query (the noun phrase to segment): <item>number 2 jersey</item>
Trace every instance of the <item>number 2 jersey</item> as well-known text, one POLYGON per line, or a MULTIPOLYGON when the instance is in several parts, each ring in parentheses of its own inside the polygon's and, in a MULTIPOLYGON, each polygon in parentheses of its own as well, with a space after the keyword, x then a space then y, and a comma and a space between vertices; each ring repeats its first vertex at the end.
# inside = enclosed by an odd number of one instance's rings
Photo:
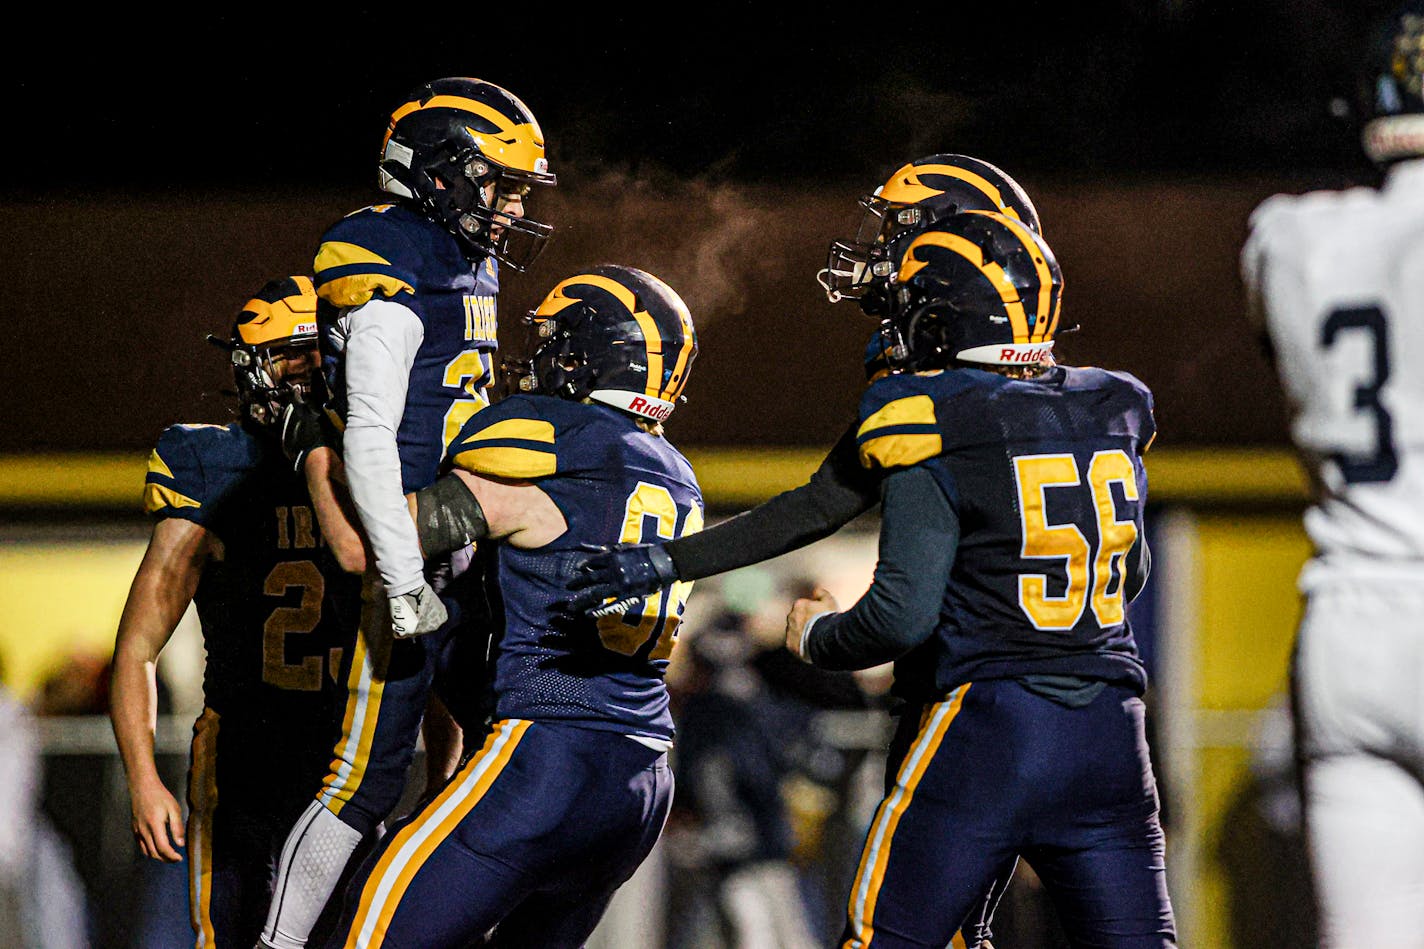
POLYGON ((337 221, 322 237, 314 268, 328 379, 342 415, 346 388, 341 312, 376 299, 389 299, 411 310, 423 325, 423 338, 411 367, 397 437, 404 491, 418 490, 433 482, 449 444, 465 420, 489 402, 486 389, 493 384, 497 329, 498 268, 492 257, 474 263, 466 259, 452 236, 426 217, 403 206, 387 204, 363 208, 337 221))
POLYGON ((1059 366, 1032 380, 1016 380, 978 368, 890 376, 874 381, 862 398, 857 444, 862 464, 874 470, 920 465, 930 470, 958 519, 960 536, 934 634, 895 663, 895 694, 913 701, 932 700, 971 680, 1042 675, 1120 682, 1142 692, 1147 680, 1127 618, 1126 604, 1142 583, 1146 478, 1141 458, 1155 434, 1150 391, 1128 373, 1059 366))
POLYGON ((538 395, 515 395, 479 412, 467 422, 449 453, 454 466, 489 477, 530 481, 543 490, 563 514, 568 530, 543 548, 524 550, 502 542, 498 552, 499 587, 503 598, 504 626, 493 655, 497 718, 554 720, 661 741, 671 740, 673 731, 664 676, 692 583, 681 583, 640 600, 623 613, 597 620, 573 614, 561 605, 571 596, 566 585, 579 556, 610 544, 673 539, 703 527, 703 500, 690 464, 665 438, 643 431, 632 416, 614 408, 538 395))
POLYGON ((352 641, 359 618, 361 578, 342 571, 320 537, 304 480, 293 472, 275 439, 250 432, 240 423, 226 425, 175 425, 165 429, 149 459, 144 499, 146 510, 157 519, 182 518, 206 528, 217 541, 202 572, 194 599, 207 653, 204 680, 205 705, 217 714, 224 748, 242 748, 241 757, 251 756, 254 782, 302 782, 310 794, 318 787, 334 744, 344 690, 338 682, 342 651, 352 641))
POLYGON ((1366 188, 1270 197, 1254 211, 1241 270, 1258 328, 1268 335, 1291 415, 1291 434, 1314 481, 1315 500, 1304 521, 1317 555, 1300 579, 1304 588, 1325 577, 1348 579, 1378 575, 1392 564, 1416 576, 1424 556, 1424 378, 1424 159, 1396 165, 1380 190, 1366 188))

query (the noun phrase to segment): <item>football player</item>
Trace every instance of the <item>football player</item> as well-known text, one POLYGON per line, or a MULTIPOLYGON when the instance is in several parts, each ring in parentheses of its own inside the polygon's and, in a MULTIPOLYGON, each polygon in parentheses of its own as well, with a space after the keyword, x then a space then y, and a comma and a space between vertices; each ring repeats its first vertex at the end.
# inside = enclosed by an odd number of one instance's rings
MULTIPOLYGON (((577 608, 600 609, 602 603, 641 596, 672 582, 699 579, 767 560, 825 538, 879 502, 879 473, 862 468, 856 454, 856 424, 850 425, 806 484, 781 494, 751 510, 696 535, 673 542, 627 546, 593 554, 580 564, 572 587, 577 591, 572 601, 577 608)), ((855 239, 831 242, 826 267, 817 276, 830 301, 855 300, 867 315, 883 316, 890 273, 889 246, 943 218, 964 210, 996 210, 1039 232, 1041 223, 1032 201, 1014 179, 993 164, 970 156, 945 153, 922 157, 899 168, 880 186, 859 200, 864 213, 855 239)), ((875 331, 865 354, 866 377, 870 380, 887 371, 882 333, 875 331)))
POLYGON ((292 830, 262 944, 279 949, 302 947, 350 855, 399 802, 439 659, 452 632, 446 607, 430 584, 404 496, 434 482, 448 446, 464 422, 487 404, 497 340, 496 298, 501 265, 521 271, 534 260, 550 233, 550 226, 524 218, 524 201, 533 186, 554 186, 539 125, 525 104, 508 90, 477 78, 438 79, 416 89, 393 111, 382 147, 378 184, 393 200, 352 212, 324 232, 314 263, 323 345, 335 413, 343 419, 343 474, 374 563, 359 653, 351 667, 343 729, 322 791, 292 830))
POLYGON ((174 425, 163 431, 149 460, 143 503, 156 522, 120 619, 114 652, 110 714, 131 794, 134 833, 144 856, 176 863, 187 846, 192 922, 198 946, 251 947, 261 929, 274 883, 273 867, 287 833, 325 774, 340 721, 339 664, 354 632, 360 604, 360 580, 343 572, 322 539, 305 484, 286 461, 279 442, 278 421, 286 403, 311 398, 320 386, 316 298, 310 277, 296 276, 269 281, 243 308, 227 341, 243 417, 229 425, 174 425), (191 602, 195 603, 207 654, 203 709, 195 724, 188 792, 190 812, 185 831, 178 804, 155 769, 156 661, 191 602))
POLYGON ((484 538, 496 539, 505 619, 494 660, 495 721, 485 742, 436 796, 386 834, 348 892, 337 946, 435 949, 463 946, 495 927, 497 945, 582 946, 617 888, 632 875, 659 837, 673 790, 667 755, 674 732, 664 676, 691 584, 679 584, 596 621, 567 611, 565 577, 579 553, 597 545, 673 538, 701 529, 704 508, 693 471, 661 432, 685 386, 697 349, 693 320, 681 298, 661 280, 634 268, 602 264, 560 282, 530 316, 535 348, 516 393, 467 420, 450 452, 455 471, 411 499, 423 551, 433 556, 484 538))
POLYGON ((970 211, 944 218, 896 249, 885 326, 892 373, 872 383, 862 398, 856 448, 862 465, 883 472, 879 558, 871 588, 844 613, 825 590, 795 603, 787 620, 787 647, 818 668, 855 671, 894 662, 893 694, 904 702, 887 763, 886 793, 872 821, 850 896, 842 946, 943 946, 984 907, 984 893, 1006 878, 1021 856, 1038 873, 1074 946, 1174 947, 1156 790, 1144 730, 1145 675, 1125 610, 1146 577, 1144 453, 1155 435, 1150 391, 1128 373, 1047 365, 1060 319, 1061 272, 1049 246, 1025 224, 995 212, 970 211))
POLYGON ((1424 371, 1424 128, 1424 6, 1415 0, 1380 28, 1364 62, 1362 143, 1366 154, 1384 174, 1381 186, 1270 197, 1253 212, 1241 262, 1252 320, 1270 347, 1289 408, 1292 437, 1310 473, 1314 496, 1303 522, 1315 552, 1297 580, 1306 601, 1291 667, 1298 756, 1303 772, 1304 826, 1316 893, 1321 946, 1419 947, 1424 945, 1424 716, 1418 697, 1424 689, 1424 513, 1416 500, 1424 486, 1424 371))

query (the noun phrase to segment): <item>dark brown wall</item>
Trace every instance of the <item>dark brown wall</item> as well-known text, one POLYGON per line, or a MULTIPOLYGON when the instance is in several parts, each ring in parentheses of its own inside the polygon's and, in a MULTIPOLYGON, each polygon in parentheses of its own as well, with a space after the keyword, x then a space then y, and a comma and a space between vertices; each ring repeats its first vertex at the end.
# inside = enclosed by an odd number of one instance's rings
MULTIPOLYGON (((0 418, 0 451, 144 449, 172 421, 225 421, 226 365, 203 335, 225 332, 236 310, 267 277, 307 270, 320 232, 336 217, 376 198, 358 190, 294 195, 184 194, 0 204, 0 235, 5 259, 0 380, 7 397, 0 418)), ((701 332, 702 351, 671 433, 683 445, 828 444, 849 420, 861 385, 860 354, 873 324, 850 303, 831 306, 813 280, 829 240, 853 231, 856 191, 639 183, 605 177, 537 196, 531 212, 558 224, 555 240, 530 274, 508 276, 501 302, 504 342, 522 348, 520 316, 574 269, 603 260, 639 266, 665 279, 686 297, 701 332)), ((1157 392, 1161 444, 1283 444, 1286 432, 1275 383, 1243 324, 1237 259, 1249 209, 1271 191, 1295 186, 1277 181, 1150 181, 1116 186, 1026 180, 1065 275, 1065 319, 1083 326, 1059 344, 1065 361, 1133 370, 1157 392)))

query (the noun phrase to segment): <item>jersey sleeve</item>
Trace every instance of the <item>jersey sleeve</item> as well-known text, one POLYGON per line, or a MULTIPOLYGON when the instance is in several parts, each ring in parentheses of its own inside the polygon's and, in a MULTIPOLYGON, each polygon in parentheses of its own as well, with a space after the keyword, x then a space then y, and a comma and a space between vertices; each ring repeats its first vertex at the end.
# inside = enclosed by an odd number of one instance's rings
POLYGON ((1146 454, 1153 444, 1157 435, 1157 429, 1155 421, 1155 405, 1153 393, 1143 382, 1128 372, 1116 372, 1115 375, 1130 387, 1132 403, 1127 412, 1128 425, 1136 440, 1139 455, 1146 454))
POLYGON ((357 307, 375 298, 397 299, 404 295, 414 295, 417 279, 417 252, 395 219, 383 217, 390 205, 362 209, 338 221, 323 236, 314 261, 314 281, 318 297, 330 305, 340 308, 357 307))
POLYGON ((513 396, 479 410, 466 422, 449 450, 450 460, 455 467, 477 474, 516 480, 532 480, 551 476, 561 472, 556 438, 559 434, 554 421, 534 397, 513 396))
POLYGON ((928 386, 918 385, 920 376, 890 376, 878 380, 870 386, 862 397, 856 443, 860 463, 867 469, 887 469, 911 466, 943 453, 944 443, 934 397, 928 386))
POLYGON ((143 499, 146 512, 158 520, 175 517, 189 520, 204 526, 210 525, 223 497, 236 482, 241 473, 233 459, 228 459, 218 434, 225 431, 219 426, 174 425, 164 430, 149 457, 143 499))

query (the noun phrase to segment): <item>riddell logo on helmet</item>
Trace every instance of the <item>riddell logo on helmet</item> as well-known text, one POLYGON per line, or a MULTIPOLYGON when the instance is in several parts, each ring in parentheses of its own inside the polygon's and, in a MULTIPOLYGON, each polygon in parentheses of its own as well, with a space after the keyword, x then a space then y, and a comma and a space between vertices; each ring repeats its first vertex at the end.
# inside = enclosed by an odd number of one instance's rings
POLYGON ((664 404, 651 403, 641 396, 635 396, 629 403, 628 410, 640 414, 660 422, 665 421, 671 414, 672 408, 664 404))
POLYGON ((1000 362, 1005 363, 1035 363, 1041 361, 1044 355, 1048 351, 1047 348, 1039 348, 1019 350, 1012 348, 1003 348, 1000 353, 1000 362))

